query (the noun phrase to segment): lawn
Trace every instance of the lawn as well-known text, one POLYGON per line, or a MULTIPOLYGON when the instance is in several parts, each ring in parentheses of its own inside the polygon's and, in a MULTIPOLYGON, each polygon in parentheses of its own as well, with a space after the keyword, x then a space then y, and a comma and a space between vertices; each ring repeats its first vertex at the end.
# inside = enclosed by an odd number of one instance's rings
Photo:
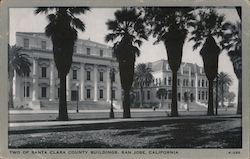
POLYGON ((39 127, 35 127, 27 129, 13 130, 9 131, 9 148, 242 148, 242 137, 241 118, 215 118, 197 119, 176 119, 172 120, 166 119, 162 120, 140 121, 124 121, 116 123, 88 124, 69 126, 39 127))

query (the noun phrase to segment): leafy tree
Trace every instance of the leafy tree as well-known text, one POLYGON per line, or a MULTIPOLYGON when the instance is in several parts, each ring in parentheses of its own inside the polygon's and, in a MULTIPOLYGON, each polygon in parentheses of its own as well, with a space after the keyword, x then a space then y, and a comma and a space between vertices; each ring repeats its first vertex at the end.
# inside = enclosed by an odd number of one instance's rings
POLYGON ((22 77, 30 73, 31 70, 30 69, 31 64, 29 60, 29 56, 25 54, 21 53, 22 48, 15 45, 13 46, 8 46, 8 77, 10 86, 9 95, 9 99, 8 104, 9 108, 14 108, 13 99, 13 82, 14 72, 16 72, 16 75, 22 76, 22 77))
POLYGON ((157 90, 156 94, 157 98, 161 99, 160 107, 162 108, 163 107, 163 103, 164 97, 166 97, 168 95, 168 91, 164 88, 161 88, 157 90))
POLYGON ((220 72, 218 75, 218 85, 220 86, 218 86, 220 90, 221 98, 222 107, 224 107, 224 101, 225 97, 224 94, 226 93, 225 88, 230 86, 232 83, 232 79, 229 74, 228 74, 224 72, 220 72))
POLYGON ((228 101, 228 105, 229 107, 234 100, 235 98, 235 93, 233 92, 229 92, 227 96, 226 97, 228 101))
POLYGON ((140 88, 140 107, 143 107, 143 99, 142 97, 143 93, 143 89, 144 87, 149 85, 152 81, 153 79, 153 75, 150 73, 152 72, 151 68, 147 67, 147 65, 142 63, 140 64, 138 64, 135 69, 135 78, 134 82, 136 86, 140 88))
POLYGON ((118 60, 121 80, 121 85, 124 92, 123 105, 123 118, 131 118, 130 109, 130 97, 129 99, 131 87, 134 79, 134 68, 136 56, 139 56, 140 52, 139 48, 141 45, 143 39, 147 40, 147 31, 144 25, 142 12, 137 10, 136 8, 123 8, 116 11, 114 20, 108 20, 107 25, 108 29, 112 32, 106 35, 105 39, 108 43, 110 41, 114 43, 113 49, 116 56, 118 60))
POLYGON ((242 114, 242 40, 241 42, 242 35, 241 24, 242 23, 238 22, 236 24, 227 22, 229 23, 225 23, 222 28, 223 30, 223 35, 221 43, 223 49, 227 51, 231 61, 233 65, 234 71, 238 80, 238 97, 237 110, 237 114, 242 114))
POLYGON ((75 42, 77 39, 77 29, 84 31, 85 29, 85 25, 80 19, 75 16, 83 14, 90 9, 87 7, 40 7, 35 10, 35 14, 43 13, 46 14, 49 21, 49 24, 46 26, 45 31, 46 35, 51 38, 53 45, 53 52, 55 64, 58 71, 60 82, 60 86, 59 109, 59 113, 58 120, 68 120, 67 104, 66 99, 66 77, 69 72, 72 62, 73 50, 75 42))
POLYGON ((172 71, 173 82, 172 87, 172 99, 171 112, 171 116, 178 116, 177 95, 177 72, 180 66, 182 59, 182 51, 184 43, 188 33, 187 29, 190 23, 194 18, 192 12, 193 8, 183 7, 149 7, 145 8, 145 12, 148 23, 152 30, 153 36, 157 39, 155 43, 163 42, 166 48, 169 64, 172 71))
POLYGON ((217 44, 214 38, 216 37, 218 38, 222 36, 222 31, 221 27, 223 24, 225 19, 223 15, 219 15, 214 9, 210 8, 206 9, 199 9, 197 12, 196 20, 190 25, 194 28, 191 32, 191 37, 189 40, 195 42, 193 46, 194 50, 202 46, 200 53, 203 59, 205 73, 209 81, 209 92, 208 109, 207 114, 210 115, 214 115, 213 100, 213 82, 216 76, 217 76, 218 68, 218 57, 221 51, 220 47, 217 44))

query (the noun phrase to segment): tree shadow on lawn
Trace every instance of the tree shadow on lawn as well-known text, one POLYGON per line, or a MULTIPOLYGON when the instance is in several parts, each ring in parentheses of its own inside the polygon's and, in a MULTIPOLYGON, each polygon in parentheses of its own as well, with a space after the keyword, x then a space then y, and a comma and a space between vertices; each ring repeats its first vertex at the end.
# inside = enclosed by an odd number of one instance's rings
POLYGON ((78 131, 83 131, 98 130, 111 129, 109 130, 116 129, 122 130, 129 129, 141 129, 151 127, 160 127, 164 125, 173 124, 183 123, 184 125, 190 123, 202 124, 207 123, 205 124, 211 123, 225 121, 221 119, 216 120, 202 119, 203 120, 197 119, 174 119, 170 120, 166 119, 167 120, 142 121, 125 121, 110 123, 104 123, 84 124, 70 125, 52 126, 48 126, 40 127, 39 125, 34 127, 18 128, 14 130, 11 127, 9 130, 9 135, 18 134, 42 133, 47 132, 57 132, 78 131))

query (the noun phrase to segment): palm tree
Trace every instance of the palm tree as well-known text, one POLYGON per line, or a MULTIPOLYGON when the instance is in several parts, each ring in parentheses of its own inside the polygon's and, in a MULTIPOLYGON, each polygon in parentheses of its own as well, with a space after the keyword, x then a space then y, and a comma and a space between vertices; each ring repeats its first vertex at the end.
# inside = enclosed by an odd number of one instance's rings
POLYGON ((159 99, 161 99, 160 107, 162 108, 163 106, 163 102, 164 96, 165 98, 168 94, 168 92, 165 88, 161 88, 157 90, 156 95, 159 99))
POLYGON ((123 105, 123 118, 131 118, 130 111, 130 92, 131 88, 134 78, 134 69, 136 54, 138 57, 140 52, 139 48, 142 43, 142 39, 147 40, 147 32, 143 22, 143 17, 142 13, 134 8, 123 8, 116 11, 114 20, 108 20, 107 24, 108 28, 111 32, 105 38, 106 42, 110 41, 114 42, 113 50, 118 60, 120 73, 121 81, 122 88, 124 92, 123 105))
POLYGON ((203 59, 205 73, 209 81, 209 95, 208 106, 208 110, 207 114, 210 115, 214 115, 213 102, 213 82, 216 76, 217 76, 218 68, 218 62, 219 54, 221 51, 220 47, 217 44, 214 38, 215 37, 221 37, 222 33, 221 27, 223 24, 225 19, 223 15, 219 15, 214 9, 208 8, 210 9, 202 9, 198 11, 197 17, 196 20, 190 25, 194 28, 193 29, 191 33, 191 38, 188 40, 192 41, 192 40, 196 43, 192 46, 194 50, 202 46, 200 53, 203 59))
POLYGON ((22 48, 15 45, 13 46, 8 46, 8 77, 10 86, 9 95, 9 100, 8 104, 9 108, 14 108, 13 101, 13 82, 14 72, 16 72, 16 75, 23 76, 24 76, 30 73, 31 70, 30 69, 31 64, 29 60, 29 56, 20 52, 22 48))
POLYGON ((154 7, 150 8, 145 8, 147 21, 152 30, 153 36, 157 38, 156 43, 163 41, 166 48, 169 64, 172 71, 173 82, 172 87, 172 99, 171 112, 171 116, 178 116, 177 97, 177 72, 180 66, 182 59, 182 51, 185 40, 187 36, 187 28, 190 22, 194 18, 192 12, 193 8, 181 7, 154 7))
POLYGON ((144 86, 148 86, 152 81, 153 79, 153 75, 150 73, 152 72, 151 68, 147 67, 147 65, 143 63, 136 65, 135 73, 135 77, 134 82, 136 86, 140 88, 140 107, 143 107, 143 100, 142 96, 143 94, 143 90, 144 86))
POLYGON ((218 87, 220 88, 221 98, 222 107, 224 107, 224 97, 225 99, 224 95, 225 91, 225 87, 230 87, 228 86, 232 85, 232 79, 229 74, 228 74, 224 72, 220 72, 218 75, 218 85, 219 85, 218 87))
POLYGON ((66 99, 66 77, 69 72, 72 63, 72 59, 74 44, 77 39, 77 29, 84 31, 85 29, 85 24, 79 19, 74 16, 77 15, 84 14, 90 8, 86 7, 40 7, 35 10, 35 14, 43 13, 48 14, 47 17, 50 23, 46 26, 45 31, 46 35, 51 38, 53 45, 53 52, 55 64, 58 71, 60 82, 60 86, 59 109, 59 113, 58 120, 68 120, 67 106, 66 99))
POLYGON ((221 43, 223 49, 227 51, 231 61, 233 65, 234 71, 238 80, 238 97, 237 110, 237 114, 242 114, 242 47, 241 36, 242 38, 241 23, 239 22, 235 23, 237 24, 229 23, 225 23, 222 28, 223 30, 223 35, 221 43))

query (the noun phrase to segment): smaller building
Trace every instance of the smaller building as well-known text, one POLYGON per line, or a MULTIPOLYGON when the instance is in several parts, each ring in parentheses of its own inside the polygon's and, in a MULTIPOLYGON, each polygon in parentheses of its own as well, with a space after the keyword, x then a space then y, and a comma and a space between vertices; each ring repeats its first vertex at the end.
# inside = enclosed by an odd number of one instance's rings
MULTIPOLYGON (((177 97, 179 109, 186 109, 187 106, 185 101, 188 97, 188 102, 195 103, 202 105, 207 104, 208 100, 208 80, 204 72, 204 69, 196 64, 188 63, 182 63, 178 71, 177 78, 177 97)), ((169 108, 171 107, 172 91, 172 72, 169 65, 167 60, 158 60, 158 61, 147 63, 147 66, 152 69, 152 74, 154 78, 153 82, 149 85, 144 87, 142 96, 140 93, 140 89, 134 89, 134 97, 135 95, 134 105, 139 105, 140 97, 141 95, 144 102, 144 105, 149 107, 154 106, 158 106, 161 101, 156 95, 158 90, 161 88, 167 89, 168 94, 164 97, 163 102, 164 102, 163 106, 169 108)))

